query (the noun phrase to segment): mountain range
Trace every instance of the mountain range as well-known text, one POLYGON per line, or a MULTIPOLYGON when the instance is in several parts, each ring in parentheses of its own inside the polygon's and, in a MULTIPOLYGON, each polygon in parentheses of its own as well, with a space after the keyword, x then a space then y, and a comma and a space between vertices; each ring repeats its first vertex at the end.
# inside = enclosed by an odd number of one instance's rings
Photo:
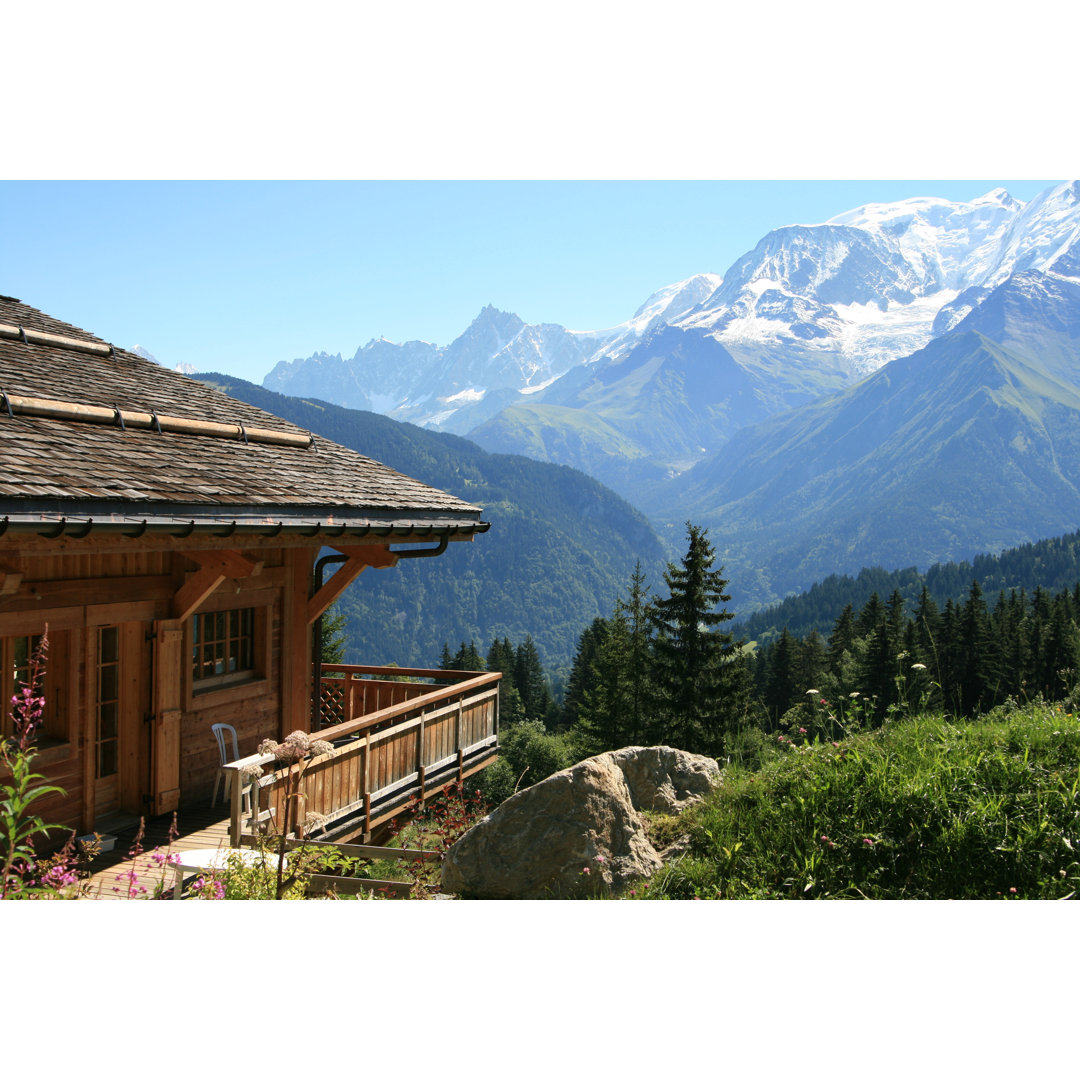
POLYGON ((554 324, 526 325, 516 316, 487 306, 452 344, 370 342, 348 360, 321 354, 276 366, 263 384, 290 394, 317 395, 464 435, 486 449, 575 466, 605 483, 641 508, 676 546, 687 517, 707 525, 746 607, 771 603, 823 576, 876 564, 924 566, 1070 531, 1080 522, 1080 328, 1080 182, 1050 188, 1024 205, 999 189, 965 204, 928 197, 860 207, 821 224, 784 226, 769 233, 722 275, 702 274, 659 290, 626 322, 602 331, 574 331, 554 324))

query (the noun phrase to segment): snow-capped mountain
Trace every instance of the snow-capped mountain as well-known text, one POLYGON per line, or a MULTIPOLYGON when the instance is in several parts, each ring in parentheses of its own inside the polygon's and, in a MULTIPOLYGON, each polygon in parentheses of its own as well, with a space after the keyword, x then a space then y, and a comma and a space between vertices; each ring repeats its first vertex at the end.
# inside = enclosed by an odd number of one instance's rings
POLYGON ((487 305, 457 339, 446 347, 415 340, 398 345, 383 338, 367 342, 349 361, 336 354, 316 353, 306 359, 280 363, 263 379, 263 387, 285 394, 318 396, 347 407, 365 409, 427 426, 464 430, 499 411, 506 403, 506 393, 533 395, 572 369, 599 359, 623 354, 655 326, 680 317, 714 292, 722 281, 716 274, 702 274, 656 291, 628 321, 602 330, 575 331, 556 324, 526 324, 518 316, 487 305))
POLYGON ((580 331, 549 323, 533 325, 489 305, 451 345, 372 340, 348 360, 322 353, 276 366, 262 384, 283 393, 309 395, 473 437, 490 449, 514 450, 590 470, 590 458, 625 458, 627 442, 635 444, 634 457, 663 472, 680 471, 712 451, 743 425, 841 389, 953 329, 1011 274, 1028 270, 1080 278, 1080 181, 1049 188, 1025 205, 1000 188, 966 203, 928 197, 858 207, 819 224, 793 224, 772 231, 721 275, 700 274, 656 291, 626 322, 605 329, 580 331))
POLYGON ((794 225, 772 231, 724 275, 724 284, 696 311, 678 321, 680 326, 706 329, 738 356, 739 346, 781 351, 788 363, 847 367, 852 377, 861 377, 893 359, 911 353, 960 320, 977 301, 1016 270, 1047 270, 1076 246, 1080 233, 1080 184, 1065 184, 1043 193, 1026 206, 1000 188, 966 204, 928 197, 860 207, 818 225, 794 225), (939 311, 963 297, 953 316, 934 327, 939 311))
MULTIPOLYGON (((154 363, 164 366, 156 357, 141 345, 137 344, 130 350, 135 354, 154 363)), ((186 363, 181 363, 174 366, 173 370, 186 375, 193 375, 198 373, 198 369, 193 365, 186 363)))

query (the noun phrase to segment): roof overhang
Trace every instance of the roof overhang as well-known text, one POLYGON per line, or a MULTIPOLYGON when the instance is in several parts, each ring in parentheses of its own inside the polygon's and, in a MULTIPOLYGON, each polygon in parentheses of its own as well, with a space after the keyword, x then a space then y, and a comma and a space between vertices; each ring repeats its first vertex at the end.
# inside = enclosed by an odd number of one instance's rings
POLYGON ((0 500, 0 538, 7 534, 35 534, 47 539, 59 538, 80 539, 93 535, 137 537, 156 535, 184 538, 199 534, 221 538, 245 536, 270 538, 281 535, 323 541, 340 539, 405 543, 438 540, 467 540, 490 529, 490 523, 466 514, 413 512, 381 508, 366 508, 217 506, 168 504, 120 504, 43 501, 34 506, 30 500, 0 500))

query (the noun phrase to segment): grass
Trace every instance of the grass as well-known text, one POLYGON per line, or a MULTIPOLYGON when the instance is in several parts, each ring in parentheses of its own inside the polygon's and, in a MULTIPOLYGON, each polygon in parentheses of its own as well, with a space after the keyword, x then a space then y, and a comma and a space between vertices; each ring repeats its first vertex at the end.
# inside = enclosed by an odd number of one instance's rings
POLYGON ((724 784, 707 800, 687 812, 682 823, 692 836, 688 854, 656 875, 642 895, 675 898, 1059 899, 1080 893, 1080 718, 1059 706, 1037 704, 1002 708, 978 720, 954 722, 940 715, 919 715, 837 743, 819 741, 789 747, 755 772, 728 769, 724 784))

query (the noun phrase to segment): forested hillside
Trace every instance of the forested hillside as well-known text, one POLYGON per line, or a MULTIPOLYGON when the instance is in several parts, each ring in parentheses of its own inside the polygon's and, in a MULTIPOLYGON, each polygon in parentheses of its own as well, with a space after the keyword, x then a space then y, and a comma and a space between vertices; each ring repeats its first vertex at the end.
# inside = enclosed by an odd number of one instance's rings
POLYGON ((665 562, 660 542, 641 513, 598 482, 573 469, 485 451, 465 439, 404 424, 376 414, 280 395, 230 376, 206 373, 198 377, 227 393, 482 507, 492 529, 471 543, 454 543, 439 558, 403 561, 392 571, 367 570, 338 602, 347 619, 346 662, 397 663, 403 666, 436 666, 445 643, 453 648, 475 639, 478 647, 505 636, 518 643, 531 634, 545 669, 554 674, 569 665, 579 634, 595 617, 609 610, 638 560, 652 577, 659 577, 665 562))
POLYGON ((847 605, 860 610, 875 592, 882 598, 897 593, 911 608, 918 600, 924 588, 940 608, 948 601, 961 602, 968 594, 973 580, 979 581, 983 594, 993 602, 1001 591, 1024 590, 1031 595, 1038 587, 1054 593, 1073 587, 1080 579, 1080 531, 1063 536, 1022 545, 994 555, 982 554, 972 560, 934 564, 923 574, 914 567, 889 572, 879 567, 865 568, 855 576, 833 574, 812 586, 809 590, 737 622, 737 632, 763 645, 776 638, 785 627, 793 637, 803 637, 815 630, 827 635, 847 605))

